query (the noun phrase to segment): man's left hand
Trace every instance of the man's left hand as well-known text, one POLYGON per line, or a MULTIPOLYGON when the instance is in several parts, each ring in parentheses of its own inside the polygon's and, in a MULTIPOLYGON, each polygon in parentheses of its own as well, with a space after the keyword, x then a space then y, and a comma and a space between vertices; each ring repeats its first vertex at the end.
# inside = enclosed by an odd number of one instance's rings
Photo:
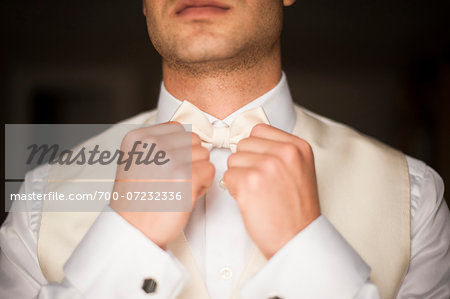
POLYGON ((225 185, 232 196, 237 200, 245 225, 250 236, 265 256, 269 259, 290 240, 320 215, 320 211, 313 153, 311 147, 305 140, 265 124, 259 124, 254 127, 249 137, 242 140, 238 143, 236 153, 231 154, 228 160, 228 169, 224 176, 225 185))

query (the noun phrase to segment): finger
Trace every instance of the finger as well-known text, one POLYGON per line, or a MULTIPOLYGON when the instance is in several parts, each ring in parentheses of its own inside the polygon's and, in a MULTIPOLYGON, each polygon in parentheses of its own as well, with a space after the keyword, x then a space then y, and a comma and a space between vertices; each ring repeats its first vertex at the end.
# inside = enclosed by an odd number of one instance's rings
POLYGON ((193 201, 197 200, 200 197, 205 194, 206 191, 211 187, 213 180, 215 172, 214 166, 211 162, 204 160, 200 160, 202 161, 197 161, 192 163, 192 181, 193 201))
POLYGON ((192 145, 177 148, 173 148, 167 151, 167 155, 171 160, 173 165, 174 164, 180 165, 178 164, 192 163, 196 161, 203 160, 209 161, 210 154, 207 149, 198 144, 199 145, 192 145))
POLYGON ((240 189, 240 184, 246 184, 247 182, 256 178, 256 175, 252 175, 252 173, 256 174, 257 170, 253 168, 241 167, 234 167, 228 169, 224 174, 223 180, 228 191, 233 198, 239 199, 238 192, 241 188, 240 189))
POLYGON ((192 144, 195 145, 200 144, 200 146, 202 141, 198 134, 192 132, 191 135, 192 133, 192 144))
MULTIPOLYGON (((268 154, 263 154, 247 152, 239 152, 241 153, 236 153, 230 156, 228 160, 228 169, 240 168, 250 170, 258 170, 260 174, 276 174, 278 177, 285 173, 289 173, 295 180, 300 178, 298 171, 298 167, 287 167, 283 160, 278 157, 274 155, 268 154)), ((256 173, 253 174, 254 178, 246 183, 250 184, 255 182, 256 173)), ((247 184, 246 187, 250 187, 247 184)))
MULTIPOLYGON (((293 144, 255 137, 252 137, 241 140, 238 144, 236 153, 250 153, 266 155, 260 164, 264 167, 268 167, 274 169, 279 166, 273 157, 277 157, 278 161, 281 161, 286 169, 296 178, 301 177, 301 170, 304 166, 308 166, 314 167, 314 157, 311 151, 306 150, 302 152, 297 146, 293 144), (267 161, 269 157, 271 161, 267 161)), ((244 161, 239 163, 245 163, 244 161)))
POLYGON ((191 134, 186 132, 180 131, 170 133, 162 135, 145 135, 132 131, 125 136, 121 144, 121 148, 126 149, 130 149, 134 147, 138 150, 146 152, 151 150, 153 147, 153 151, 161 150, 168 151, 168 150, 186 147, 191 147, 192 141, 191 134))
POLYGON ((241 140, 237 145, 236 152, 248 152, 264 154, 272 154, 279 155, 279 150, 284 146, 289 145, 289 143, 282 142, 258 137, 250 137, 241 140))
POLYGON ((178 164, 192 163, 200 160, 204 160, 209 161, 210 154, 208 150, 200 145, 195 145, 191 147, 183 147, 172 149, 166 152, 169 159, 170 158, 173 164, 178 164))
POLYGON ((178 131, 178 132, 171 133, 163 135, 160 135, 149 139, 153 139, 157 146, 163 146, 167 148, 168 149, 178 149, 192 146, 192 140, 191 133, 182 131, 178 131))
POLYGON ((209 161, 210 153, 207 149, 200 145, 193 145, 192 148, 192 162, 198 161, 201 160, 205 160, 209 161))
POLYGON ((250 134, 250 137, 256 137, 276 141, 295 144, 297 146, 303 147, 303 143, 308 143, 303 139, 299 138, 299 137, 286 132, 266 124, 262 123, 254 126, 250 134))
POLYGON ((305 140, 296 136, 283 131, 265 124, 259 124, 253 127, 250 137, 255 137, 280 142, 284 144, 278 148, 278 156, 282 158, 288 165, 294 163, 298 162, 298 152, 290 145, 294 145, 299 151, 301 155, 302 161, 311 162, 310 166, 314 166, 314 154, 311 145, 305 140))
POLYGON ((260 162, 264 161, 267 156, 267 154, 256 153, 252 152, 237 152, 230 155, 227 162, 228 168, 228 169, 236 167, 244 168, 247 167, 254 167, 263 163, 260 162))

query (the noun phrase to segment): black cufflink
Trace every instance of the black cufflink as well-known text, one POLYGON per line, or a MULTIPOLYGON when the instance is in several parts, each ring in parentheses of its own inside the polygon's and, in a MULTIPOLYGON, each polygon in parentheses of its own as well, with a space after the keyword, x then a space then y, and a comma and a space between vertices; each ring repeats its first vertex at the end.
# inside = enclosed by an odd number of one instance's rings
POLYGON ((154 279, 150 278, 149 279, 145 279, 143 283, 142 288, 147 294, 153 293, 155 292, 157 287, 157 283, 154 279))

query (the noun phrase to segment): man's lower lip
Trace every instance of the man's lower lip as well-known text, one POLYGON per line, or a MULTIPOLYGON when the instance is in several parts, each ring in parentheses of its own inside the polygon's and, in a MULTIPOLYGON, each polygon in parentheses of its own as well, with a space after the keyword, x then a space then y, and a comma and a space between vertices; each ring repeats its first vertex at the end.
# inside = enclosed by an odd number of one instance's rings
POLYGON ((188 17, 206 17, 215 16, 226 13, 229 9, 227 8, 223 8, 211 6, 205 6, 201 7, 189 7, 182 10, 181 12, 177 13, 177 16, 188 17))

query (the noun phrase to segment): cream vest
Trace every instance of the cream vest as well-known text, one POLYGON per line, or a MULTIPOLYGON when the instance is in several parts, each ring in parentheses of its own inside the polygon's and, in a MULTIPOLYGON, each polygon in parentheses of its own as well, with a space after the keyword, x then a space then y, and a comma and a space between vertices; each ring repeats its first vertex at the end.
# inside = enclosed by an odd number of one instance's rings
MULTIPOLYGON (((293 133, 309 142, 314 152, 321 207, 322 212, 372 269, 371 280, 378 286, 383 298, 395 298, 398 289, 408 269, 410 254, 410 196, 409 175, 406 160, 403 154, 357 132, 347 127, 325 119, 296 106, 297 119, 293 133)), ((44 203, 38 241, 38 255, 41 268, 49 282, 63 280, 63 266, 97 217, 98 212, 44 212, 51 209, 49 201, 44 203)), ((180 234, 169 247, 191 275, 189 281, 178 298, 189 299, 193 298, 202 299, 210 298, 184 234, 180 234)), ((266 260, 256 246, 246 265, 234 292, 233 298, 238 298, 239 287, 265 264, 266 260)), ((53 166, 48 177, 63 179, 90 178, 89 167, 81 167, 71 171, 62 171, 53 166)), ((113 128, 87 141, 84 146, 108 142, 117 149, 123 136, 113 128)), ((138 124, 153 123, 157 113, 153 112, 142 114, 127 121, 138 124)), ((46 191, 68 191, 72 187, 68 184, 56 182, 46 184, 46 191)), ((104 176, 113 179, 115 175, 115 165, 110 169, 106 170, 104 176)), ((111 191, 113 182, 101 185, 104 191, 111 191)), ((72 190, 79 192, 96 190, 72 190)))

